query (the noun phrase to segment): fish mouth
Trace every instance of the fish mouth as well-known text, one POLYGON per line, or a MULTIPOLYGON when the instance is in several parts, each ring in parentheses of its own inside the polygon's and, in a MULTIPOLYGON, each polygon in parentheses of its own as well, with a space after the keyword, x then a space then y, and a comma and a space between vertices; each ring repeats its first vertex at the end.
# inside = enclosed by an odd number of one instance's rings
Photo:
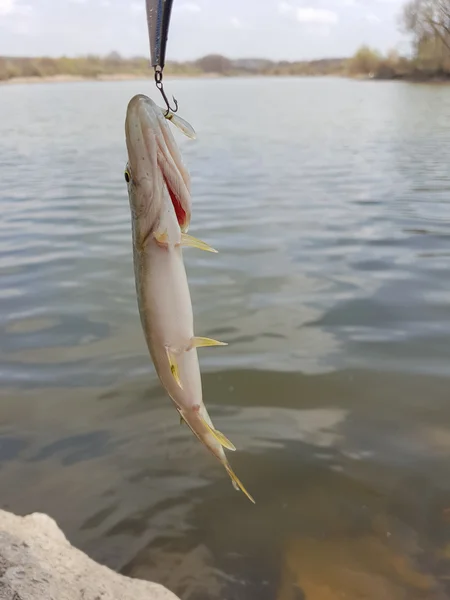
POLYGON ((139 93, 131 99, 128 105, 125 126, 127 148, 132 179, 138 184, 148 185, 148 202, 156 202, 156 196, 163 197, 161 186, 165 185, 174 209, 177 220, 182 232, 187 232, 191 216, 190 177, 184 164, 179 150, 163 112, 150 98, 139 93), (160 194, 154 192, 159 189, 160 194))

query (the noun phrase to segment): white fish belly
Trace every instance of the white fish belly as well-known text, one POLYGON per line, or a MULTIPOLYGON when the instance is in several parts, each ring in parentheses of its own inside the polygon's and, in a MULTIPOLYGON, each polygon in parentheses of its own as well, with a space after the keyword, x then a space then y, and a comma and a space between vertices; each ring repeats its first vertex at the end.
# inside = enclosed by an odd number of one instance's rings
POLYGON ((202 404, 202 386, 197 351, 194 347, 186 351, 194 335, 192 305, 181 248, 172 246, 168 248, 162 247, 152 238, 142 253, 135 252, 135 269, 138 280, 138 301, 141 320, 148 347, 161 383, 178 406, 187 410, 193 406, 202 404), (183 390, 179 387, 171 371, 166 349, 167 347, 173 352, 178 366, 179 375, 183 390))

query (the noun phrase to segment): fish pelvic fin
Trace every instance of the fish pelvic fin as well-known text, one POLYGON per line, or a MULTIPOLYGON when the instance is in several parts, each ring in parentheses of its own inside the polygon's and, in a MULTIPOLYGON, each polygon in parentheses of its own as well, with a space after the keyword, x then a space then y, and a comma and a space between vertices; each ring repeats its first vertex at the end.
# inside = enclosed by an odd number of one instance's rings
POLYGON ((225 448, 232 451, 236 451, 236 448, 232 442, 228 440, 224 434, 217 430, 213 427, 199 414, 198 416, 204 425, 215 439, 219 443, 225 448))
POLYGON ((227 343, 218 341, 210 338, 204 337, 198 337, 196 336, 192 338, 191 343, 193 348, 207 347, 218 346, 224 346, 228 345, 227 343))
POLYGON ((153 235, 157 243, 162 246, 167 246, 169 241, 169 238, 167 230, 162 231, 164 232, 155 232, 153 235))
POLYGON ((224 464, 226 470, 232 481, 233 485, 233 487, 237 490, 241 490, 253 504, 256 504, 255 500, 245 488, 241 481, 239 479, 234 472, 228 462, 224 464))
POLYGON ((168 359, 172 375, 180 388, 183 389, 179 375, 179 370, 178 365, 175 354, 167 347, 166 348, 166 352, 168 359))
POLYGON ((181 246, 191 247, 210 252, 217 253, 218 251, 210 246, 204 242, 186 233, 181 233, 181 246))

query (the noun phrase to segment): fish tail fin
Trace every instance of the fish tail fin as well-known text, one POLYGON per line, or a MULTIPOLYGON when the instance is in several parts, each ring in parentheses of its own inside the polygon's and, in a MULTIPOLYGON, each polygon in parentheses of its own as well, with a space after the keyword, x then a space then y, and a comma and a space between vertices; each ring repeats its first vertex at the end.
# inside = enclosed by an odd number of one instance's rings
POLYGON ((208 422, 206 417, 197 413, 195 421, 191 422, 188 414, 180 414, 180 416, 189 427, 194 434, 214 455, 223 465, 232 481, 233 487, 237 490, 241 490, 254 505, 255 501, 234 472, 224 454, 223 448, 234 451, 236 448, 221 432, 214 428, 214 426, 208 422), (217 448, 211 445, 198 430, 198 426, 194 424, 199 419, 203 426, 209 432, 217 443, 220 444, 217 448))

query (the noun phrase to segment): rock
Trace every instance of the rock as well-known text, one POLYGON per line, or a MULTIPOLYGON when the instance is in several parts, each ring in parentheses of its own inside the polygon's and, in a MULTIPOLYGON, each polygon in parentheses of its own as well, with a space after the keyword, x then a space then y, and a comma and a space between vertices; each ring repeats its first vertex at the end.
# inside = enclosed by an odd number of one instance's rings
POLYGON ((159 584, 125 577, 95 562, 82 552, 71 545, 53 519, 44 514, 36 513, 22 517, 0 510, 0 600, 179 600, 175 595, 159 584))

